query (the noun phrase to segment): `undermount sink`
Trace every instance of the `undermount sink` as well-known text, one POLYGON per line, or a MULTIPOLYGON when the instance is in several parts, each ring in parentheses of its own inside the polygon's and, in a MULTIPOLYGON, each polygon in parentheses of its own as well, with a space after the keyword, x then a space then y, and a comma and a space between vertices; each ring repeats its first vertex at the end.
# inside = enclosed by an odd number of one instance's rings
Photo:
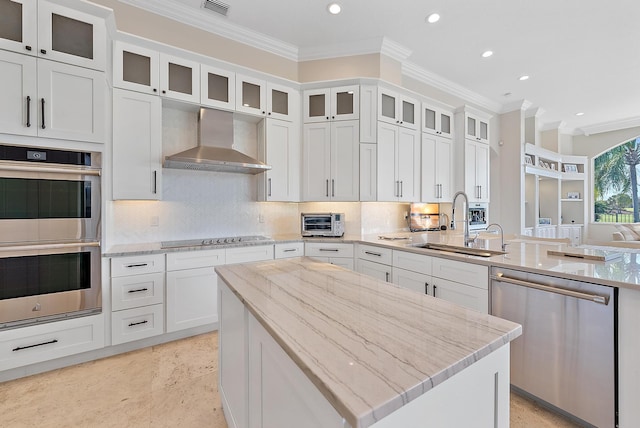
POLYGON ((444 244, 427 243, 423 244, 414 245, 414 247, 434 250, 451 252, 456 253, 474 256, 487 257, 498 255, 503 255, 507 252, 497 250, 493 250, 481 248, 466 247, 444 244))

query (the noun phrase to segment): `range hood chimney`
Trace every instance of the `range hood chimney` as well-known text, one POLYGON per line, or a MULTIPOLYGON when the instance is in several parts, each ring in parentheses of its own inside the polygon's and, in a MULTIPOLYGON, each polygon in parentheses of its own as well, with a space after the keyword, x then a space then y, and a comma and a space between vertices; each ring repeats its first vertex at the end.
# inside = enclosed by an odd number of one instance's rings
POLYGON ((233 113, 215 109, 201 108, 199 113, 198 132, 198 145, 193 148, 165 157, 164 167, 168 168, 213 171, 252 174, 257 174, 270 169, 272 167, 232 148, 233 142, 233 113))

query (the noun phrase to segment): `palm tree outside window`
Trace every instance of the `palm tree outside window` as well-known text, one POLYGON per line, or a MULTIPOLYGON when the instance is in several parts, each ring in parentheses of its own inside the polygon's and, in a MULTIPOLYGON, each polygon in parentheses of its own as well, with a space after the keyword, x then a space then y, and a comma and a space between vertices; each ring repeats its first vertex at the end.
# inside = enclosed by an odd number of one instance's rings
POLYGON ((627 223, 640 222, 638 188, 638 166, 640 162, 640 136, 615 147, 600 155, 594 159, 594 213, 596 222, 627 223))

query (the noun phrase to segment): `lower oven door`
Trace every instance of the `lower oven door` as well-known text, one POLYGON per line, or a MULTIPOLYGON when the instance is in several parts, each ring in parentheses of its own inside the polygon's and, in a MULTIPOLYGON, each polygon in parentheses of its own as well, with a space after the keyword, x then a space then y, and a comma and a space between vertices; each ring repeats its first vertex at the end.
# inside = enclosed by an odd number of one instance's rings
POLYGON ((77 316, 101 311, 101 255, 99 242, 67 242, 26 245, 0 245, 0 328, 7 328, 48 321, 60 318, 77 316))

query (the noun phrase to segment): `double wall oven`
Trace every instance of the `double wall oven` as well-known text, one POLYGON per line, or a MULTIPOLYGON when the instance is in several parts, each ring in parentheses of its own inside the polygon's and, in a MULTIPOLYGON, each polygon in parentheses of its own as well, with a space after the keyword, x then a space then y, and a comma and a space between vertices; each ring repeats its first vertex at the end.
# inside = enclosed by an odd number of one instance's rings
POLYGON ((101 253, 100 248, 101 198, 101 153, 69 151, 39 148, 0 145, 0 329, 88 314, 101 311, 101 253))

